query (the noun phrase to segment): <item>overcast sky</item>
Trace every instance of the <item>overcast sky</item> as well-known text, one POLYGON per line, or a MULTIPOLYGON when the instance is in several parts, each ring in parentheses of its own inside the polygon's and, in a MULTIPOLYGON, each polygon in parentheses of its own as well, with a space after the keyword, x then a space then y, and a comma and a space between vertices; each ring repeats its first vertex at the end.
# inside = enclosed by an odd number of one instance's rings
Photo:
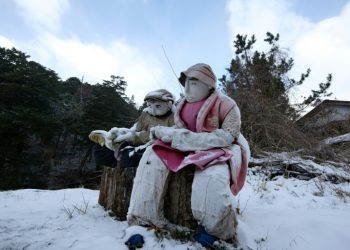
POLYGON ((127 96, 135 95, 136 102, 140 104, 147 92, 160 88, 167 88, 178 97, 180 88, 163 52, 163 47, 177 74, 197 62, 203 62, 211 65, 219 78, 223 75, 233 56, 233 40, 238 33, 251 35, 255 34, 258 40, 257 49, 265 49, 260 41, 264 38, 267 31, 280 34, 282 47, 287 49, 295 61, 295 66, 291 75, 296 77, 311 67, 311 76, 304 85, 297 90, 294 96, 309 95, 311 89, 315 89, 320 82, 324 82, 328 73, 333 73, 333 81, 331 90, 334 94, 330 99, 350 100, 350 72, 349 68, 350 52, 350 0, 211 0, 108 0, 104 1, 84 0, 0 0, 0 46, 7 47, 13 46, 30 55, 31 59, 57 72, 62 79, 74 76, 93 84, 109 78, 113 75, 124 76, 128 83, 127 96))

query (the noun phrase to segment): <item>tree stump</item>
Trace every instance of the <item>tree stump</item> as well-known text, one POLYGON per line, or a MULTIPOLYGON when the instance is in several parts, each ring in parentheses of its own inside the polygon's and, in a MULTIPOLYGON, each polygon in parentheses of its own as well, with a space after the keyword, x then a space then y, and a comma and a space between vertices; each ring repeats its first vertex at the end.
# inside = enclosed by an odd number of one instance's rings
POLYGON ((99 204, 107 210, 111 210, 114 215, 120 220, 126 220, 127 213, 132 189, 134 176, 136 175, 136 168, 122 168, 118 166, 114 168, 108 167, 104 167, 101 179, 101 182, 99 198, 99 204))
MULTIPOLYGON (((170 173, 168 183, 167 192, 164 201, 164 215, 171 223, 192 229, 196 229, 197 223, 192 214, 191 207, 191 197, 192 183, 195 169, 194 166, 189 166, 176 173, 170 173)), ((136 175, 137 168, 122 168, 118 165, 114 168, 108 167, 104 167, 101 179, 100 191, 98 203, 107 210, 111 210, 114 215, 120 220, 126 220, 127 213, 132 189, 134 176, 136 175)))

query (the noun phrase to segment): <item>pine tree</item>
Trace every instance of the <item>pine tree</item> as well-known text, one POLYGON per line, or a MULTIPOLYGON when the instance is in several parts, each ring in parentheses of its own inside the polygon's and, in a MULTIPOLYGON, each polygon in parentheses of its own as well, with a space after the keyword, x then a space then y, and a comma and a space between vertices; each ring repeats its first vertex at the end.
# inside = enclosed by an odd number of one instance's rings
POLYGON ((329 95, 327 92, 331 83, 331 75, 329 75, 325 84, 320 84, 320 88, 298 105, 291 104, 289 95, 291 90, 302 84, 311 72, 309 68, 301 75, 298 81, 288 76, 294 64, 293 58, 289 57, 288 53, 278 45, 279 35, 274 35, 267 31, 265 42, 270 46, 267 52, 255 51, 252 49, 256 41, 254 34, 249 40, 246 35, 237 35, 234 42, 235 56, 231 61, 230 67, 227 68, 228 76, 224 75, 220 80, 223 91, 236 100, 241 108, 242 116, 242 131, 249 138, 254 149, 296 149, 302 144, 306 144, 305 136, 296 129, 293 122, 298 118, 305 107, 314 104, 323 97, 329 95))
POLYGON ((0 144, 0 170, 1 172, 0 189, 4 187, 14 188, 20 185, 25 186, 30 184, 35 187, 43 187, 46 178, 39 178, 38 173, 44 176, 47 172, 47 165, 44 163, 45 159, 45 147, 41 146, 48 143, 55 135, 60 125, 60 122, 55 115, 53 107, 59 101, 58 94, 58 85, 60 80, 55 72, 44 67, 36 62, 30 61, 28 56, 22 52, 15 49, 11 49, 0 48, 0 137, 3 143, 0 144))
POLYGON ((113 127, 130 127, 136 120, 138 112, 132 100, 125 95, 125 91, 127 84, 123 77, 111 76, 111 81, 105 81, 101 84, 91 85, 75 77, 62 81, 53 70, 48 69, 36 62, 29 60, 29 56, 19 50, 0 48, 0 136, 2 143, 0 143, 0 189, 27 188, 45 188, 50 167, 67 161, 71 170, 78 169, 82 170, 91 151, 93 144, 88 138, 88 134, 95 129, 103 129, 108 130, 113 127))

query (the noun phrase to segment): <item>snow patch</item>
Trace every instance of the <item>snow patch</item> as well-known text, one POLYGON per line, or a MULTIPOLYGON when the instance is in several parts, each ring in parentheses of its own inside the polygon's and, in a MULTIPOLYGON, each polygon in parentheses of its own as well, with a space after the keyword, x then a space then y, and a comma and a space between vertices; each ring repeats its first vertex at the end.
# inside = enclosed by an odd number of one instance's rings
MULTIPOLYGON (((268 249, 272 250, 287 249, 298 250, 311 249, 326 250, 330 249, 345 250, 349 249, 350 207, 350 183, 334 184, 322 181, 317 178, 307 181, 292 178, 288 179, 278 176, 269 181, 263 173, 249 169, 245 186, 236 198, 233 205, 239 213, 237 214, 238 224, 237 235, 242 249, 268 249)), ((158 238, 153 230, 137 226, 130 226, 124 221, 114 220, 98 203, 99 191, 79 188, 52 191, 28 189, 0 192, 0 249, 60 249, 102 249, 106 250, 127 249, 124 243, 132 234, 138 233, 144 236, 145 242, 144 249, 202 249, 199 244, 191 241, 186 243, 166 238, 158 238)), ((226 249, 236 249, 229 244, 225 244, 226 249)))

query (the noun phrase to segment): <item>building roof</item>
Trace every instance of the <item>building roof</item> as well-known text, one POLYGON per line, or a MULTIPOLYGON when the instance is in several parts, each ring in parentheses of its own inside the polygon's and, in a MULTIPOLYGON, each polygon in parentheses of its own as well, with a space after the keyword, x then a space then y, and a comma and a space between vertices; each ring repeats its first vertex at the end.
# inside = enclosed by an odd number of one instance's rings
POLYGON ((304 123, 307 120, 311 118, 323 110, 327 107, 329 107, 334 106, 332 107, 348 106, 350 109, 350 101, 329 100, 327 100, 321 101, 322 102, 309 112, 303 116, 299 119, 298 119, 297 123, 300 124, 304 123))

